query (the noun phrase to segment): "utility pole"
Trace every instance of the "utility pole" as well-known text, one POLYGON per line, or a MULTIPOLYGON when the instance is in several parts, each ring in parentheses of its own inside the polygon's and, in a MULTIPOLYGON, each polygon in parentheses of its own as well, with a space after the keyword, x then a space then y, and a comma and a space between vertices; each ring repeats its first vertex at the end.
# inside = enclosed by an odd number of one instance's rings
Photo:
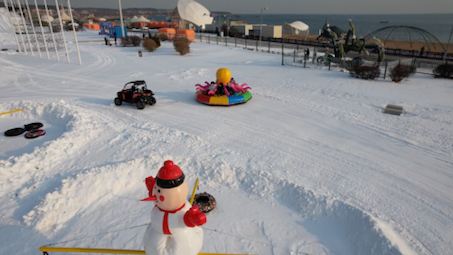
POLYGON ((443 60, 446 61, 447 53, 448 55, 448 50, 450 43, 451 38, 453 33, 453 25, 452 28, 449 38, 449 41, 448 41, 444 56, 443 60))
POLYGON ((262 31, 263 15, 264 10, 268 10, 270 8, 266 7, 263 7, 265 8, 261 8, 261 17, 260 26, 259 43, 259 47, 261 47, 262 31))

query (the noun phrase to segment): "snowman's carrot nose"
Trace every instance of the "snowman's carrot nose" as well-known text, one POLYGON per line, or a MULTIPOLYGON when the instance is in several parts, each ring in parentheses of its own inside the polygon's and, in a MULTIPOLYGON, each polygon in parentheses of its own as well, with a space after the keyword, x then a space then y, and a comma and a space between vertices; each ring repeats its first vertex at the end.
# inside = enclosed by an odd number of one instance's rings
POLYGON ((157 199, 157 197, 156 196, 152 196, 141 200, 139 201, 156 201, 157 199))

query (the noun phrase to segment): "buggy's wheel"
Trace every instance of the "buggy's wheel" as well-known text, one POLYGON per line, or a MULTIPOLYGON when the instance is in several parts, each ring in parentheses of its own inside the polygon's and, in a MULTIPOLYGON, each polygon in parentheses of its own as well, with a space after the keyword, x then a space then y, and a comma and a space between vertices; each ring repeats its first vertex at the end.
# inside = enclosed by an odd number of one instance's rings
POLYGON ((151 96, 149 102, 150 105, 152 105, 156 104, 156 99, 155 98, 151 96))
POLYGON ((122 104, 122 100, 121 99, 117 97, 117 98, 114 99, 115 106, 116 105, 118 106, 122 104))
POLYGON ((138 109, 144 109, 145 105, 143 100, 141 98, 138 102, 137 100, 137 104, 136 104, 138 109))

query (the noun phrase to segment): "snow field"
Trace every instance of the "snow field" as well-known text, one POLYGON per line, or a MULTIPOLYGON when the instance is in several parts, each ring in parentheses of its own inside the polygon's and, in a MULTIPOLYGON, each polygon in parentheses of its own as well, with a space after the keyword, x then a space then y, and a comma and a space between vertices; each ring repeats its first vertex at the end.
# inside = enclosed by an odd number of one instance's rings
MULTIPOLYGON (((141 242, 153 203, 138 202, 148 194, 143 180, 148 176, 155 175, 165 160, 172 159, 185 173, 190 187, 199 176, 201 189, 217 197, 217 208, 208 214, 203 252, 269 254, 446 254, 452 249, 453 200, 451 196, 453 142, 451 82, 417 74, 397 85, 387 80, 365 81, 352 78, 335 68, 331 71, 312 65, 307 68, 281 66, 281 56, 204 43, 192 43, 190 55, 180 57, 169 43, 163 43, 157 52, 137 56, 138 48, 108 47, 99 42, 81 42, 83 65, 78 64, 74 44, 69 44, 71 63, 67 63, 62 50, 59 63, 51 51, 51 60, 9 51, 0 53, 0 66, 4 71, 0 77, 0 113, 23 108, 21 112, 0 116, 0 129, 5 130, 33 122, 43 122, 47 134, 34 140, 0 137, 0 254, 35 254, 41 245, 76 247, 141 249, 141 242), (216 69, 228 67, 237 81, 251 85, 253 98, 246 104, 233 107, 209 107, 195 102, 195 84, 214 80, 216 69), (113 98, 126 82, 144 79, 156 95, 157 104, 140 111, 133 105, 114 106, 113 98), (386 104, 402 105, 406 111, 401 117, 381 113, 386 104)), ((0 27, 0 47, 15 48, 15 42, 3 23, 0 27)), ((80 41, 103 40, 102 36, 79 32, 80 41)))
MULTIPOLYGON (((94 117, 83 108, 65 107, 69 103, 62 100, 34 110, 28 109, 32 104, 26 103, 12 107, 23 107, 24 111, 20 114, 23 119, 33 119, 33 115, 41 119, 66 127, 66 131, 57 139, 46 142, 42 147, 36 147, 33 153, 11 158, 3 165, 6 174, 14 169, 31 169, 18 173, 25 176, 32 176, 33 183, 26 178, 19 180, 9 179, 9 183, 1 186, 15 185, 22 181, 22 188, 15 190, 16 194, 8 193, 3 195, 14 196, 16 200, 25 202, 23 208, 16 210, 16 220, 23 220, 27 227, 34 229, 49 240, 64 236, 63 241, 92 235, 83 230, 88 229, 95 223, 101 227, 95 229, 98 234, 121 228, 125 231, 112 233, 98 240, 84 239, 69 242, 75 246, 105 247, 107 242, 109 247, 120 248, 136 248, 144 228, 139 226, 136 230, 128 230, 129 224, 135 226, 137 222, 145 224, 150 220, 141 211, 150 210, 151 203, 138 202, 142 197, 146 197, 147 193, 143 180, 147 175, 155 175, 162 161, 172 156, 168 155, 161 157, 153 153, 148 156, 116 163, 108 163, 104 166, 78 170, 70 174, 69 169, 60 169, 55 175, 45 174, 52 166, 40 164, 44 157, 59 159, 64 158, 60 154, 71 156, 83 153, 88 153, 85 134, 99 134, 92 131, 104 132, 112 127, 102 127, 106 123, 99 118, 94 117), (128 216, 111 223, 111 218, 118 214, 128 216), (21 219, 17 211, 22 211, 21 219), (130 235, 137 238, 128 239, 130 235)), ((174 140, 185 140, 195 148, 206 147, 211 149, 207 158, 219 158, 208 165, 199 159, 188 160, 181 157, 174 159, 185 171, 191 184, 198 175, 201 179, 200 187, 204 190, 212 190, 218 202, 218 207, 208 215, 210 221, 206 226, 206 243, 214 244, 213 249, 234 253, 244 252, 237 248, 236 242, 244 243, 246 249, 253 253, 264 254, 270 253, 283 254, 289 252, 314 254, 326 249, 325 254, 361 253, 376 248, 363 245, 355 245, 358 239, 370 240, 382 239, 378 250, 385 253, 400 254, 380 232, 371 218, 362 212, 348 205, 323 197, 319 197, 299 186, 278 179, 271 175, 257 171, 252 167, 245 167, 228 163, 227 157, 237 158, 236 153, 206 144, 201 139, 173 130, 167 130, 168 134, 161 132, 153 136, 175 137, 174 140), (236 208, 247 211, 250 216, 238 221, 235 214, 236 208), (328 243, 321 245, 317 239, 331 231, 328 243), (353 233, 346 225, 355 224, 353 233), (285 235, 272 233, 277 230, 285 235), (272 215, 281 215, 277 219, 272 215), (224 225, 216 223, 225 221, 224 225)), ((124 135, 111 139, 110 144, 122 143, 132 138, 124 135)), ((256 161, 240 162, 249 165, 257 165, 256 161)), ((139 136, 133 139, 137 142, 143 137, 139 136)), ((161 143, 173 143, 170 139, 161 143)), ((62 165, 58 162, 50 162, 54 165, 62 165)), ((0 109, 12 106, 6 105, 0 109)), ((117 122, 116 127, 121 128, 117 122)))

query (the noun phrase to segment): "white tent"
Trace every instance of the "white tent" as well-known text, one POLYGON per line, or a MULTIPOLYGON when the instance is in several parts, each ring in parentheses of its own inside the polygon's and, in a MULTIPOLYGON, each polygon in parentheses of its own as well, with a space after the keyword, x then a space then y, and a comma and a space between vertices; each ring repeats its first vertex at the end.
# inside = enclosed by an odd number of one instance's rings
POLYGON ((206 24, 212 24, 213 19, 210 15, 210 13, 208 9, 207 9, 202 5, 195 1, 191 0, 179 0, 177 6, 178 11, 181 18, 182 19, 192 23, 196 25, 196 26, 200 26, 204 28, 206 24))
POLYGON ((64 23, 65 22, 71 21, 71 18, 65 13, 64 8, 62 8, 61 15, 61 19, 64 23))
POLYGON ((141 17, 134 21, 135 22, 146 22, 146 23, 151 21, 147 19, 143 16, 141 16, 141 17))
POLYGON ((295 21, 291 23, 285 23, 285 28, 290 29, 296 34, 300 34, 300 32, 305 32, 305 39, 309 33, 309 26, 303 22, 299 21, 295 21))
POLYGON ((50 16, 46 15, 43 15, 41 18, 42 22, 48 22, 46 23, 53 22, 54 20, 54 18, 50 16))
POLYGON ((137 21, 139 18, 136 16, 134 16, 128 21, 132 23, 134 22, 138 22, 137 21))

